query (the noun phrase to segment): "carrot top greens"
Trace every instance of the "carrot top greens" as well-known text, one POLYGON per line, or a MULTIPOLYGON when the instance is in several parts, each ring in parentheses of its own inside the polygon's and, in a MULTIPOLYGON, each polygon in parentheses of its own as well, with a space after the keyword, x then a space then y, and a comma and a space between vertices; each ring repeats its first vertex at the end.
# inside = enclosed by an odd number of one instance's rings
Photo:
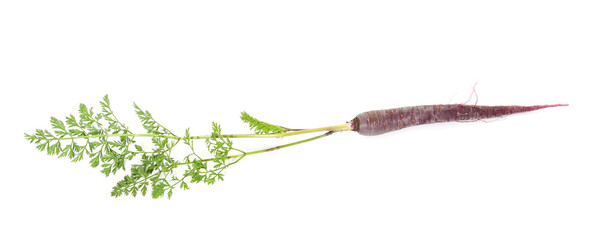
POLYGON ((133 161, 127 174, 112 188, 111 195, 115 197, 126 195, 136 196, 140 193, 144 196, 149 193, 154 198, 165 196, 171 198, 175 189, 180 188, 185 190, 189 189, 189 184, 202 182, 211 185, 224 179, 224 170, 236 163, 246 156, 275 150, 322 138, 338 131, 350 130, 350 126, 346 124, 312 129, 291 129, 267 123, 256 119, 245 112, 241 112, 241 120, 249 125, 254 134, 223 134, 219 123, 212 122, 212 132, 208 135, 191 136, 189 128, 185 130, 184 135, 178 135, 156 121, 149 112, 134 104, 135 111, 147 133, 133 133, 125 124, 118 120, 110 106, 110 101, 107 95, 100 101, 101 111, 97 113, 83 104, 80 104, 78 117, 69 114, 63 121, 51 116, 51 130, 38 129, 32 134, 25 134, 25 138, 36 145, 37 149, 51 155, 69 158, 73 163, 87 158, 93 168, 99 167, 105 176, 127 170, 127 162, 133 161), (234 146, 230 138, 279 138, 313 132, 323 132, 322 134, 302 140, 254 151, 245 151, 234 146), (189 152, 184 158, 176 159, 173 155, 174 147, 182 143, 188 146, 189 152), (137 144, 137 138, 151 138, 153 147, 147 148, 137 144), (207 152, 194 147, 194 140, 204 140, 207 152))

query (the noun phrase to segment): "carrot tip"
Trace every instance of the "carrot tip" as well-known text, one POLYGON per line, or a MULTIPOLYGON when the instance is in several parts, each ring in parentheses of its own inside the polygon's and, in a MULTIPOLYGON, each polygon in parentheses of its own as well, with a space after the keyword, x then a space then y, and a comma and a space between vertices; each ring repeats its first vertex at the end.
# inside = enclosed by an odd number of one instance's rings
POLYGON ((546 108, 553 107, 568 106, 568 104, 552 104, 550 105, 538 105, 526 107, 526 111, 531 111, 546 108))
POLYGON ((553 104, 551 105, 546 105, 540 106, 543 108, 552 107, 567 106, 570 104, 553 104))

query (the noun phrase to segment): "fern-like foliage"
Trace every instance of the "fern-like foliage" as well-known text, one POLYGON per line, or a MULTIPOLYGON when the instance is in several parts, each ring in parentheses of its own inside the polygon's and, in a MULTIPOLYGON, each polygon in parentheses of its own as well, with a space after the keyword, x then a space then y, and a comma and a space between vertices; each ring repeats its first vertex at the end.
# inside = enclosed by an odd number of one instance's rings
POLYGON ((150 194, 154 198, 165 196, 171 198, 175 189, 180 188, 185 190, 189 189, 188 183, 200 183, 213 184, 219 180, 223 180, 223 171, 228 167, 236 163, 245 156, 245 152, 234 148, 231 140, 222 135, 220 125, 216 123, 212 123, 212 133, 206 142, 207 147, 213 158, 203 158, 196 152, 188 128, 184 137, 177 136, 156 121, 148 111, 142 109, 135 104, 135 110, 147 134, 135 134, 117 119, 110 105, 109 97, 105 96, 101 102, 101 112, 97 113, 83 104, 80 104, 78 117, 71 115, 67 116, 64 121, 54 117, 50 119, 52 130, 37 129, 33 134, 25 134, 25 138, 36 146, 40 151, 44 151, 48 154, 68 158, 75 162, 88 158, 90 165, 94 168, 101 166, 103 175, 117 174, 119 170, 126 170, 127 162, 134 159, 138 161, 131 165, 129 173, 112 188, 111 195, 115 197, 126 195, 150 194), (190 147, 191 153, 183 159, 175 159, 172 155, 172 150, 181 141, 190 147), (147 149, 135 143, 135 137, 150 137, 154 147, 147 149), (185 171, 176 171, 179 166, 186 166, 185 171), (240 154, 229 155, 230 151, 236 151, 240 154))
POLYGON ((84 104, 80 104, 79 109, 79 119, 72 115, 66 117, 65 122, 54 117, 50 120, 53 131, 37 129, 34 134, 25 134, 26 139, 35 144, 40 151, 45 151, 50 155, 56 155, 59 157, 66 157, 75 162, 82 160, 85 155, 89 156, 89 162, 92 167, 97 167, 100 163, 102 168, 101 172, 108 176, 112 173, 116 174, 119 169, 125 170, 125 161, 133 159, 139 152, 129 150, 129 148, 134 142, 133 137, 123 136, 109 141, 108 136, 112 134, 126 134, 131 133, 114 115, 110 107, 109 99, 106 95, 101 102, 101 113, 95 113, 92 108, 87 108, 84 104))
POLYGON ((251 116, 247 113, 245 112, 241 112, 241 117, 240 115, 241 120, 249 124, 251 130, 252 130, 257 134, 276 134, 283 133, 287 131, 285 128, 264 122, 257 119, 251 116))

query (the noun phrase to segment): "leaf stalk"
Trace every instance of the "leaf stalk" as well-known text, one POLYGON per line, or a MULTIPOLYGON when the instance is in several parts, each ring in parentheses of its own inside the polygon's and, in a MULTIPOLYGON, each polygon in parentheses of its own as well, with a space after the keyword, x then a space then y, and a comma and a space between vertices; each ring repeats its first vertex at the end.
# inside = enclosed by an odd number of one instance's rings
MULTIPOLYGON (((332 132, 347 131, 352 130, 348 124, 340 124, 342 125, 337 125, 325 127, 299 130, 282 133, 274 134, 222 134, 223 137, 228 138, 280 138, 315 132, 332 131, 332 132)), ((175 135, 153 134, 137 134, 130 133, 126 134, 102 134, 94 135, 78 136, 74 136, 55 138, 51 138, 45 139, 54 141, 59 140, 89 139, 91 138, 114 137, 155 137, 172 139, 179 140, 183 139, 185 137, 173 136, 175 135)), ((189 139, 207 139, 211 138, 211 135, 201 135, 197 136, 190 136, 189 139)))

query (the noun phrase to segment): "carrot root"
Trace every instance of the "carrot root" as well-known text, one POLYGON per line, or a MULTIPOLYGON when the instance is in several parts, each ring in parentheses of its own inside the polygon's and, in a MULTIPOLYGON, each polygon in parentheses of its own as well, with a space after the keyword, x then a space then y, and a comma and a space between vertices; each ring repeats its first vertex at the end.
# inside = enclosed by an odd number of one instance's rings
POLYGON ((347 122, 352 130, 366 136, 378 135, 412 126, 442 122, 462 122, 475 121, 490 118, 499 117, 512 114, 531 111, 546 108, 564 106, 568 106, 568 104, 556 104, 528 106, 484 106, 453 104, 445 105, 431 105, 408 107, 364 112, 358 115, 352 120, 347 122))

